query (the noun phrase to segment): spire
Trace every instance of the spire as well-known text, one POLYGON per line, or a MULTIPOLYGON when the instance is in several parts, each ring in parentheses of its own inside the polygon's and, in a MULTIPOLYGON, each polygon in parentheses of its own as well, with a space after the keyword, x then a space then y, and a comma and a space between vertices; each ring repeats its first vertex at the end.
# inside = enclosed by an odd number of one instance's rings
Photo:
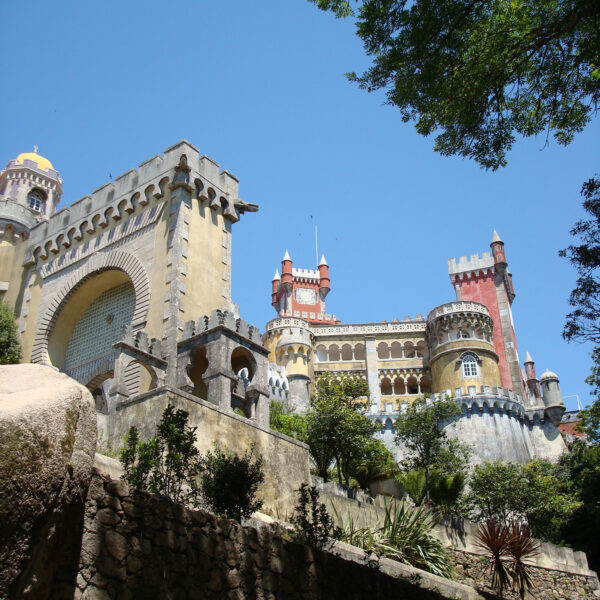
POLYGON ((320 266, 325 265, 323 266, 328 266, 328 264, 324 256, 324 254, 322 254, 322 257, 320 262, 319 265, 320 266))
POLYGON ((525 363, 531 362, 532 363, 534 362, 529 352, 526 352, 525 363))
POLYGON ((275 274, 273 278, 273 281, 280 280, 280 275, 278 269, 276 269, 275 274))
POLYGON ((503 242, 502 241, 496 230, 494 228, 492 243, 501 242, 503 242))
POLYGON ((284 261, 287 260, 291 260, 291 258, 289 254, 287 249, 286 248, 285 254, 282 260, 284 261))

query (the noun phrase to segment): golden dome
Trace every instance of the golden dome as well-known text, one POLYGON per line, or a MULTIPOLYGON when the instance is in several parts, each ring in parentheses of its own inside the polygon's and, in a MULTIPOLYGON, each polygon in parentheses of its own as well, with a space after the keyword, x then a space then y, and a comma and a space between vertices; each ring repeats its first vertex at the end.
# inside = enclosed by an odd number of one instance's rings
POLYGON ((30 160, 36 163, 38 167, 42 170, 55 170, 51 163, 48 159, 37 154, 37 147, 34 147, 34 152, 30 152, 24 153, 19 154, 15 160, 16 164, 23 164, 23 160, 30 160))

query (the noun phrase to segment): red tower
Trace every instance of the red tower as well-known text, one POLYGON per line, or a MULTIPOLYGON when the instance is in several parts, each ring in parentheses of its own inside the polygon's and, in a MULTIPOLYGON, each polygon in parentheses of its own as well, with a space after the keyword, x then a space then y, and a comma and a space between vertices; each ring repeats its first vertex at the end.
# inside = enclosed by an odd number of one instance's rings
POLYGON ((317 270, 293 268, 290 256, 287 250, 282 261, 281 277, 277 269, 272 282, 272 304, 279 316, 296 317, 315 324, 336 324, 340 322, 336 317, 326 313, 325 298, 330 290, 330 284, 329 267, 323 254, 317 270))
POLYGON ((499 358, 499 368, 503 387, 513 390, 524 397, 525 389, 519 362, 511 308, 515 295, 511 275, 508 271, 504 244, 495 230, 490 247, 492 252, 484 252, 481 256, 474 254, 468 259, 464 255, 457 260, 453 258, 448 261, 450 278, 455 288, 457 300, 474 301, 484 304, 489 310, 494 326, 493 338, 494 346, 499 358))

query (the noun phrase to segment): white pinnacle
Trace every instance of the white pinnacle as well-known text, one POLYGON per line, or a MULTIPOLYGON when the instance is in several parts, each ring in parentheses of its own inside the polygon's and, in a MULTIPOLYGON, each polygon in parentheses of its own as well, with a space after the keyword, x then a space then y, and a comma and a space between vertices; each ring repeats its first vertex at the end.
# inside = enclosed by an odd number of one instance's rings
POLYGON ((502 242, 502 241, 496 230, 494 228, 492 243, 498 242, 502 242))
POLYGON ((273 278, 273 280, 280 280, 280 275, 278 271, 278 269, 276 269, 275 274, 273 278))
POLYGON ((525 363, 530 362, 534 362, 529 352, 526 352, 525 363))
POLYGON ((322 256, 321 260, 319 264, 319 266, 328 266, 328 264, 325 258, 323 253, 322 256))
POLYGON ((282 261, 291 260, 291 258, 289 254, 287 249, 286 248, 285 254, 282 261))

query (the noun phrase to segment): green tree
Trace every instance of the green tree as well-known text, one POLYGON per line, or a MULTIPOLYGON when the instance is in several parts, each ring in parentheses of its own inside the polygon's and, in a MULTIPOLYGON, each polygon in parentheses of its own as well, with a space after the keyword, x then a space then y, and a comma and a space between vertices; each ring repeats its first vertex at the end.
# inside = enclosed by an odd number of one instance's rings
MULTIPOLYGON (((430 474, 437 461, 447 452, 449 441, 444 426, 454 420, 461 412, 459 407, 453 400, 443 400, 431 402, 425 398, 418 398, 396 420, 396 443, 403 446, 408 454, 405 460, 406 466, 411 469, 423 469, 425 473, 426 500, 430 501, 430 474)), ((451 442, 455 447, 458 442, 451 442)))
POLYGON ((264 482, 264 462, 262 456, 252 461, 253 448, 241 456, 215 447, 213 451, 206 454, 201 460, 201 489, 204 500, 212 511, 219 516, 239 521, 250 516, 262 507, 262 500, 257 497, 258 487, 264 482))
POLYGON ((444 155, 462 155, 473 159, 486 168, 496 169, 506 164, 506 154, 514 142, 516 134, 527 137, 552 132, 558 143, 566 145, 585 127, 595 113, 600 95, 600 6, 596 0, 457 0, 443 2, 428 0, 360 0, 312 0, 320 9, 331 11, 338 17, 354 16, 357 4, 357 35, 363 42, 366 53, 373 58, 372 64, 362 75, 348 74, 349 79, 368 91, 385 90, 388 103, 398 107, 405 122, 414 121, 417 132, 426 136, 437 132, 434 149, 444 155))
POLYGON ((329 481, 328 469, 335 460, 339 482, 349 484, 352 463, 362 458, 365 445, 380 427, 362 413, 366 405, 364 399, 369 394, 367 383, 359 378, 343 377, 337 383, 330 374, 326 373, 317 380, 314 394, 311 400, 309 410, 306 415, 307 435, 307 442, 318 473, 324 480, 329 481))
POLYGON ((292 413, 288 410, 284 403, 280 401, 274 400, 270 402, 270 428, 274 430, 299 440, 305 442, 307 438, 307 426, 306 417, 303 415, 292 413))
POLYGON ((576 495, 572 494, 571 486, 562 469, 548 461, 534 460, 526 465, 499 462, 487 463, 475 467, 470 480, 470 490, 467 500, 472 509, 472 518, 479 521, 493 519, 505 523, 515 520, 527 523, 535 537, 548 541, 559 542, 562 528, 581 505, 576 495))
MULTIPOLYGON (((590 341, 596 344, 600 344, 600 214, 600 178, 595 177, 584 183, 580 194, 584 197, 583 206, 590 218, 578 221, 570 232, 580 243, 560 251, 559 255, 568 258, 578 273, 576 285, 569 298, 569 304, 575 309, 567 315, 567 319, 562 335, 567 341, 578 340, 590 341)), ((585 380, 592 388, 591 393, 596 397, 591 406, 579 413, 580 421, 577 428, 586 434, 589 440, 596 443, 600 442, 600 346, 597 346, 592 353, 593 364, 591 375, 585 380)))
POLYGON ((18 363, 22 355, 21 346, 18 335, 17 330, 16 318, 14 313, 6 303, 0 301, 0 364, 14 364, 18 363))
POLYGON ((361 489, 368 489, 370 483, 378 476, 392 476, 398 471, 398 467, 392 453, 385 445, 382 441, 371 437, 365 441, 359 454, 352 457, 349 463, 349 467, 350 477, 354 478, 361 489))
POLYGON ((580 441, 573 445, 570 452, 563 454, 560 459, 560 468, 564 469, 563 478, 571 483, 570 491, 572 496, 580 500, 581 504, 573 513, 567 523, 563 525, 560 534, 561 540, 577 549, 586 552, 590 564, 590 568, 596 571, 600 569, 600 546, 598 542, 598 531, 600 531, 600 444, 590 445, 580 441))

